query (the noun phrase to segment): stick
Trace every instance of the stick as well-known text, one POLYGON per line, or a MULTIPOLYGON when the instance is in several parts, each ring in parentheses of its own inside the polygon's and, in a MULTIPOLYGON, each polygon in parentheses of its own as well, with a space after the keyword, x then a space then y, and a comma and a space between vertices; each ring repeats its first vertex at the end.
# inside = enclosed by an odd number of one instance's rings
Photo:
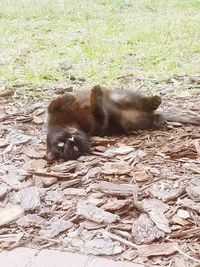
POLYGON ((198 263, 200 263, 200 260, 197 259, 187 254, 180 249, 175 246, 173 247, 182 255, 198 263))
POLYGON ((165 120, 171 122, 177 122, 185 124, 190 124, 200 126, 200 116, 196 115, 192 115, 187 113, 179 113, 171 111, 172 112, 161 112, 160 114, 164 116, 165 120))
POLYGON ((111 238, 112 239, 116 240, 125 244, 126 245, 130 246, 136 249, 139 247, 135 244, 129 241, 127 241, 127 240, 117 236, 118 235, 115 235, 103 229, 99 231, 103 234, 101 235, 105 235, 111 238))

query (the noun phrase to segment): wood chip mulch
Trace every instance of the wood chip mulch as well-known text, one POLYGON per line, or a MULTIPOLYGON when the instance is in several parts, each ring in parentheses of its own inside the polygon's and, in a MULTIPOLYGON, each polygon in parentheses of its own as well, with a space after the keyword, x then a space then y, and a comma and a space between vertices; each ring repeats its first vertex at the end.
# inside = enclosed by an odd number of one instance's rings
MULTIPOLYGON (((49 248, 95 255, 102 255, 115 259, 155 265, 170 266, 199 266, 200 262, 200 130, 199 126, 184 125, 177 123, 168 123, 166 129, 135 132, 129 136, 103 137, 92 137, 92 154, 88 156, 83 156, 76 161, 58 162, 53 165, 47 165, 45 158, 45 131, 46 109, 47 102, 41 101, 34 103, 29 100, 16 100, 0 97, 0 231, 0 250, 8 250, 20 246, 36 248, 49 248)), ((200 95, 176 97, 165 97, 162 106, 163 110, 186 111, 196 114, 200 114, 200 95)))

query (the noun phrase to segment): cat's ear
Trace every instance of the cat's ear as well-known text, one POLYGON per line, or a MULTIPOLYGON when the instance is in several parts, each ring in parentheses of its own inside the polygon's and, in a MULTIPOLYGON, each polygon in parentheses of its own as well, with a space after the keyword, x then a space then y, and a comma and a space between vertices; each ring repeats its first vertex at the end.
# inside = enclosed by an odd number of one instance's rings
POLYGON ((48 113, 51 114, 57 113, 60 112, 64 112, 70 109, 76 105, 78 105, 78 102, 75 96, 76 95, 70 94, 72 93, 67 93, 66 95, 60 96, 56 98, 51 101, 48 107, 48 113))

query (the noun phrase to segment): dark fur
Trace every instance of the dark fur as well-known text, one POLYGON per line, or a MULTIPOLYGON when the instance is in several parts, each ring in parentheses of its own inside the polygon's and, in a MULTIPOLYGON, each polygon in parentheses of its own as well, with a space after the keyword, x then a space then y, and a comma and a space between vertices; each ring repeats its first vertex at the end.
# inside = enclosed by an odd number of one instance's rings
POLYGON ((56 159, 61 158, 67 161, 68 160, 74 160, 83 155, 88 153, 90 149, 90 142, 89 138, 86 133, 80 130, 72 133, 65 131, 64 132, 62 128, 55 127, 51 127, 53 128, 50 128, 47 136, 47 159, 52 160, 56 159), (62 142, 64 145, 60 147, 57 145, 61 144, 62 142))
POLYGON ((161 102, 160 97, 156 96, 149 97, 140 95, 130 90, 122 90, 113 91, 96 85, 91 91, 84 91, 80 92, 75 95, 71 94, 66 94, 55 99, 48 105, 48 121, 47 144, 47 159, 50 160, 61 158, 65 160, 76 159, 80 156, 89 153, 90 149, 90 144, 89 135, 107 135, 127 133, 133 131, 161 127, 164 123, 162 116, 153 113, 157 109, 161 102))

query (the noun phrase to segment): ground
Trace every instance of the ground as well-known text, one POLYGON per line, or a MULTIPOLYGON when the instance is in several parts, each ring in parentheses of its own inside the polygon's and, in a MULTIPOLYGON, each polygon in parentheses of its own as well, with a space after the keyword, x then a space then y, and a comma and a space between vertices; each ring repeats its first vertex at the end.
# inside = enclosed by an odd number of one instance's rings
MULTIPOLYGON (((57 162, 52 165, 48 165, 45 159, 45 126, 47 101, 41 100, 21 99, 1 96, 1 115, 0 158, 1 164, 0 203, 1 207, 0 214, 0 246, 1 250, 6 250, 21 246, 40 249, 49 248, 72 252, 78 252, 95 255, 102 255, 115 260, 125 260, 137 263, 154 264, 176 266, 196 266, 199 261, 200 200, 199 196, 200 180, 200 161, 199 126, 176 123, 169 123, 163 130, 134 132, 129 136, 92 138, 92 154, 88 156, 83 156, 76 161, 57 162)), ((160 111, 186 112, 192 115, 200 113, 200 97, 198 93, 192 95, 187 91, 182 91, 177 98, 163 94, 163 102, 160 111)), ((199 77, 184 77, 185 86, 198 87, 199 77)), ((182 77, 174 83, 175 77, 169 81, 171 88, 178 83, 183 84, 182 77)), ((65 88, 57 88, 55 92, 60 94, 65 88)))
POLYGON ((98 255, 112 259, 147 264, 166 266, 199 266, 200 260, 200 194, 200 142, 199 126, 170 123, 162 130, 133 132, 130 136, 101 137, 92 137, 92 155, 81 157, 77 161, 59 162, 48 165, 45 158, 46 146, 46 107, 50 99, 65 92, 90 88, 95 84, 108 85, 113 88, 118 87, 129 87, 149 93, 153 92, 161 95, 163 100, 160 110, 188 113, 192 115, 200 113, 199 40, 199 15, 200 5, 198 0, 140 1, 89 1, 49 1, 19 1, 0 1, 0 92, 0 244, 0 250, 6 251, 20 246, 35 249, 57 249, 69 252, 76 252, 92 255, 98 255))

